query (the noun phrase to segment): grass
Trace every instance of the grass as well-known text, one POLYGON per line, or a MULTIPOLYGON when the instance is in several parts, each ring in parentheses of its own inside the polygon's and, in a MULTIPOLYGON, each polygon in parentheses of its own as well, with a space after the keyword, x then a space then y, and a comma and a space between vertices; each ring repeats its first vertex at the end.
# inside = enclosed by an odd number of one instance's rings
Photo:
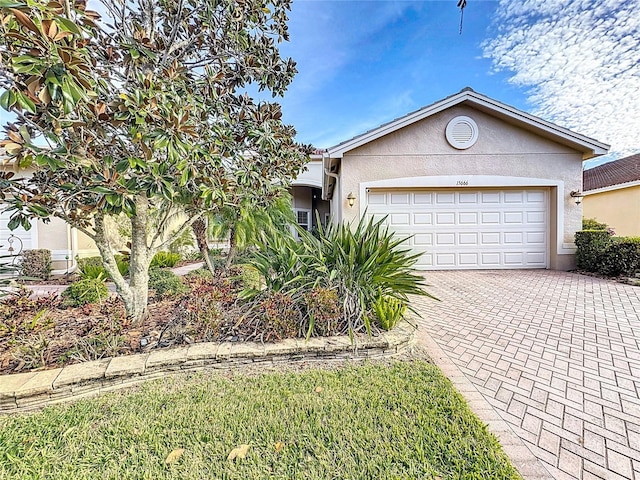
POLYGON ((300 373, 272 373, 253 376, 181 375, 146 384, 132 392, 113 394, 64 406, 52 407, 36 414, 0 417, 0 478, 23 479, 436 479, 521 479, 502 451, 497 441, 470 411, 461 397, 435 366, 422 361, 411 361, 348 367, 334 371, 310 370, 300 373), (228 460, 230 451, 243 444, 250 445, 246 459, 228 460), (185 452, 173 462, 165 463, 171 452, 182 448, 185 452))

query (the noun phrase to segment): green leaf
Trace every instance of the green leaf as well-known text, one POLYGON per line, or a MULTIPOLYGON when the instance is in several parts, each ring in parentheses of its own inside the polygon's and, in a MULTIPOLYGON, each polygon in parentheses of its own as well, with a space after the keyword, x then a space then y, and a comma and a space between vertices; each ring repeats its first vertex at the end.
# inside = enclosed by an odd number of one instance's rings
POLYGON ((45 77, 46 82, 57 86, 61 88, 62 84, 60 80, 55 74, 52 70, 48 70, 45 77))
POLYGON ((25 7, 25 4, 22 3, 9 0, 0 0, 0 8, 16 8, 25 7))
POLYGON ((12 231, 20 227, 21 223, 21 216, 19 215, 15 215, 17 216, 12 217, 8 223, 7 228, 12 231))
POLYGON ((5 110, 9 111, 13 106, 16 102, 16 98, 14 94, 10 90, 6 90, 1 96, 0 94, 0 107, 1 107, 5 110))
POLYGON ((40 217, 48 217, 49 213, 47 209, 39 205, 30 205, 29 210, 35 214, 40 217))
MULTIPOLYGON (((95 193, 107 195, 111 195, 112 194, 112 190, 106 187, 100 186, 99 185, 91 188, 91 191, 95 193)), ((109 202, 109 200, 107 197, 107 201, 109 202)))
POLYGON ((116 171, 116 172, 121 174, 128 170, 130 168, 130 164, 128 159, 125 159, 118 162, 115 167, 116 171))
POLYGON ((58 17, 57 20, 62 28, 62 29, 79 35, 81 32, 79 28, 75 23, 68 19, 62 17, 58 17))
POLYGON ((16 92, 17 101, 19 105, 30 113, 35 114, 36 112, 36 107, 33 101, 30 99, 25 95, 20 92, 16 92))

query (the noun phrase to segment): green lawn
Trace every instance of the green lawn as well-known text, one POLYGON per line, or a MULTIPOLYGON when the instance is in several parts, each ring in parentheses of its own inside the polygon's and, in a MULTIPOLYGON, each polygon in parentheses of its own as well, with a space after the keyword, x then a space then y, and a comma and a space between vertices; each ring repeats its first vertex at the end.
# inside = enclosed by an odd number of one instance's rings
POLYGON ((336 371, 310 370, 300 373, 272 373, 255 376, 182 375, 148 383, 133 392, 113 394, 64 406, 50 408, 36 414, 0 417, 0 479, 279 479, 520 479, 496 440, 479 420, 471 414, 462 398, 434 366, 422 361, 347 367, 336 371), (246 457, 228 461, 230 451, 243 444, 250 445, 246 457), (170 452, 184 448, 182 456, 167 463, 170 452))

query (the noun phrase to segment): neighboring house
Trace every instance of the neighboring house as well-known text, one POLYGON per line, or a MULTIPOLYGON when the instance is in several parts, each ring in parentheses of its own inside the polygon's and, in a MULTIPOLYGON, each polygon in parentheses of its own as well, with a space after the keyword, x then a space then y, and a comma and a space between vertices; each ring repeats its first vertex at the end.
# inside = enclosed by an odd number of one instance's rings
POLYGON ((594 218, 613 228, 617 235, 624 236, 640 236, 640 154, 636 154, 588 169, 583 172, 583 186, 584 190, 583 207, 583 214, 585 218, 594 218))
POLYGON ((468 89, 328 149, 324 154, 323 198, 330 200, 332 213, 336 221, 352 221, 365 214, 380 217, 387 215, 390 228, 403 235, 412 235, 406 245, 421 254, 416 266, 423 269, 510 269, 531 268, 572 269, 575 265, 574 233, 581 228, 582 210, 570 193, 582 189, 582 161, 608 153, 608 145, 548 122, 468 89))
MULTIPOLYGON (((316 225, 316 210, 321 221, 354 221, 363 215, 386 216, 389 227, 402 235, 412 235, 406 245, 421 254, 416 267, 423 269, 492 269, 547 268, 563 270, 575 268, 574 234, 581 228, 582 210, 570 193, 582 189, 582 161, 608 153, 608 145, 545 121, 468 89, 456 94, 328 149, 314 153, 306 169, 292 184, 293 205, 298 223, 311 231, 316 225)), ((40 223, 27 235, 29 248, 50 248, 56 260, 88 251, 83 238, 63 224, 53 223, 45 226, 40 223)))

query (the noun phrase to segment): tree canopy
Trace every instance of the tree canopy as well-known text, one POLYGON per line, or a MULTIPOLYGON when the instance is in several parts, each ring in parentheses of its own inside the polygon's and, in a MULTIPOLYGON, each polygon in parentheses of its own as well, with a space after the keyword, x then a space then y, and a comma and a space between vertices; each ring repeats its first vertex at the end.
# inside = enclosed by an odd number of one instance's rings
POLYGON ((6 138, 0 144, 17 165, 36 168, 32 176, 18 180, 5 173, 0 179, 4 200, 12 214, 11 227, 28 226, 29 219, 59 217, 93 238, 131 318, 145 315, 148 292, 148 267, 153 254, 172 239, 166 236, 167 221, 177 209, 188 211, 190 215, 174 233, 178 236, 204 213, 219 210, 239 196, 264 197, 281 188, 304 167, 309 149, 294 142, 295 130, 283 124, 278 103, 254 101, 245 91, 251 85, 281 96, 296 73, 294 61, 281 57, 277 44, 288 39, 287 23, 290 0, 155 0, 100 0, 100 13, 87 9, 86 0, 0 0, 0 87, 6 91, 0 96, 0 107, 15 113, 18 121, 5 127, 6 138), (105 228, 105 217, 125 214, 131 221, 131 267, 128 281, 119 274, 105 228), (160 215, 150 215, 154 209, 160 209, 160 215))

